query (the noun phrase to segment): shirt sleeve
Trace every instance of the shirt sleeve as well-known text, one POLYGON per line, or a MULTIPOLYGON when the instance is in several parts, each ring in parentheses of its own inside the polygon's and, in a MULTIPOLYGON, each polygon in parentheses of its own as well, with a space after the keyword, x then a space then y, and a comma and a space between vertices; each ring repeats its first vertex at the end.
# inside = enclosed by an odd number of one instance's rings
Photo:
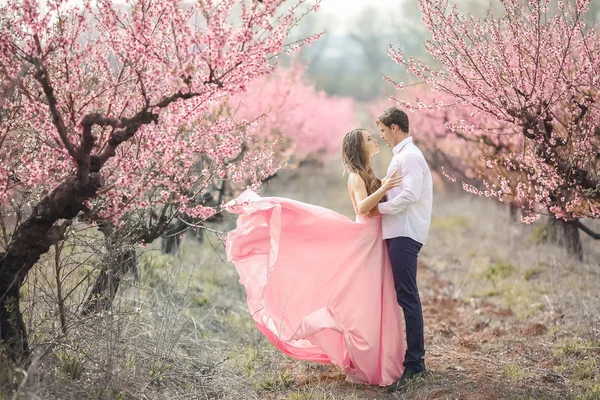
POLYGON ((385 202, 379 203, 378 209, 381 214, 397 214, 405 209, 406 207, 415 202, 421 197, 423 182, 424 171, 419 161, 418 155, 414 154, 408 154, 405 160, 400 162, 399 173, 403 177, 402 184, 402 191, 396 196, 385 202))

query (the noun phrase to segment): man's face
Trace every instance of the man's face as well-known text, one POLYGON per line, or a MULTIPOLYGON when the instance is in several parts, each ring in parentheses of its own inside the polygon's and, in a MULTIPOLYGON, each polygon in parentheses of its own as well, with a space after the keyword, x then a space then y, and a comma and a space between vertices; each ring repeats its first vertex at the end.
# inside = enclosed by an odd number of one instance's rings
POLYGON ((376 124, 378 128, 381 133, 381 136, 383 140, 389 147, 393 147, 394 139, 394 134, 393 129, 391 129, 395 127, 392 123, 392 128, 386 126, 382 123, 381 122, 377 122, 376 124))

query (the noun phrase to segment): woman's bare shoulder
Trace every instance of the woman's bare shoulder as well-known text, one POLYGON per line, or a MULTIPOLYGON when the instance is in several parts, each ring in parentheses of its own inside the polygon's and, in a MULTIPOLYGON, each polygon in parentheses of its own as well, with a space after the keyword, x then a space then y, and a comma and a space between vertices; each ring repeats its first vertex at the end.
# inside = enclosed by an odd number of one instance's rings
POLYGON ((362 177, 357 173, 350 173, 349 176, 348 180, 348 184, 349 186, 354 188, 358 188, 365 185, 365 183, 362 177))

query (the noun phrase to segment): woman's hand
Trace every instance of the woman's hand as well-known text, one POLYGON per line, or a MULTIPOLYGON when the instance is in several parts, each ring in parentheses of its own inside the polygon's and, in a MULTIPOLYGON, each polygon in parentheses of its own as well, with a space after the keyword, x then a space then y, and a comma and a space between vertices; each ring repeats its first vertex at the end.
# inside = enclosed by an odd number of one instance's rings
POLYGON ((401 176, 397 178, 397 171, 396 171, 388 177, 384 178, 382 181, 382 186, 383 190, 387 193, 390 189, 397 187, 399 185, 403 178, 401 176))

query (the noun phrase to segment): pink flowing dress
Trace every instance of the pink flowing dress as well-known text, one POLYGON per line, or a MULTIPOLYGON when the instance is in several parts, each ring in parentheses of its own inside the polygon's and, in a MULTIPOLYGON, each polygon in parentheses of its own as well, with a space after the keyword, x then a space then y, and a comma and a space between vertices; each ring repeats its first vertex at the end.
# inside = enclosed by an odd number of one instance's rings
POLYGON ((234 263, 246 292, 249 309, 256 326, 272 344, 284 353, 296 359, 334 364, 342 368, 350 380, 369 384, 385 386, 397 380, 403 372, 404 346, 404 332, 402 312, 397 302, 388 254, 381 232, 381 216, 369 219, 358 217, 355 221, 328 209, 284 198, 264 198, 248 190, 225 206, 229 211, 238 214, 237 228, 228 234, 226 244, 227 258, 234 263))

